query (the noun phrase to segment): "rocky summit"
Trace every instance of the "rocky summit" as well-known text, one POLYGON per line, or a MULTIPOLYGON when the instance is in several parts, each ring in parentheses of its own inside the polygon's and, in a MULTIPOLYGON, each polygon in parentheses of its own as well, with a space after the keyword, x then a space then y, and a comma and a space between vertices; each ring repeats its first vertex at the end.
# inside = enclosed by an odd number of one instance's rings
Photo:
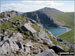
POLYGON ((54 44, 50 38, 50 35, 46 29, 44 29, 42 25, 31 19, 26 18, 28 17, 23 18, 17 13, 19 12, 13 11, 7 11, 0 14, 0 56, 58 56, 58 54, 56 54, 56 52, 50 47, 54 46, 54 44))

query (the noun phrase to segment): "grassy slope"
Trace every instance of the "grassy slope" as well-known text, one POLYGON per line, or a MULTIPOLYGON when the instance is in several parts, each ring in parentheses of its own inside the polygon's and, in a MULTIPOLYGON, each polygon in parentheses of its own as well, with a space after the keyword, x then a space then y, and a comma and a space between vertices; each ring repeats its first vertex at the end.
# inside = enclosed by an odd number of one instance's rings
MULTIPOLYGON (((59 37, 72 43, 74 42, 74 38, 73 40, 74 36, 74 25, 73 27, 74 23, 74 13, 72 12, 68 13, 70 12, 64 12, 66 13, 62 12, 62 13, 58 15, 59 11, 57 14, 53 13, 53 14, 47 12, 43 12, 50 17, 54 18, 55 22, 57 20, 59 23, 60 21, 59 25, 63 24, 64 21, 65 26, 68 26, 72 28, 72 30, 71 31, 64 34, 60 36, 59 37)), ((30 16, 30 15, 29 14, 29 16, 30 16)), ((46 21, 47 21, 47 20, 46 19, 46 21)))
POLYGON ((71 43, 74 43, 74 13, 73 12, 71 13, 67 13, 61 14, 56 16, 56 19, 59 21, 64 21, 65 22, 65 26, 68 26, 72 28, 72 30, 60 36, 58 36, 58 37, 68 41, 71 43))
MULTIPOLYGON (((1 26, 1 29, 7 30, 8 29, 16 31, 16 30, 22 26, 24 25, 22 24, 23 25, 18 25, 15 27, 12 26, 12 23, 6 22, 5 23, 1 23, 0 28, 1 26)), ((19 20, 25 23, 28 21, 23 19, 25 18, 22 18, 18 16, 15 17, 11 19, 11 20, 15 22, 15 21, 19 20)))
POLYGON ((39 31, 40 31, 40 27, 36 25, 32 25, 32 29, 33 27, 37 32, 37 36, 39 31))
POLYGON ((53 43, 53 44, 61 46, 65 51, 69 51, 69 49, 65 47, 61 44, 59 43, 52 37, 51 36, 48 32, 46 29, 46 31, 50 39, 53 43))

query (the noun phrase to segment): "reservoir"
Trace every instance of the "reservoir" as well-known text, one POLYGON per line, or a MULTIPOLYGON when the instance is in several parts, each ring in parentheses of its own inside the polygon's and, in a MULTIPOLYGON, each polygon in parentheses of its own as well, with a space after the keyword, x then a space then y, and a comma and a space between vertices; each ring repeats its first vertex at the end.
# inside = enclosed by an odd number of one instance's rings
POLYGON ((58 35, 60 35, 68 31, 64 28, 57 27, 53 27, 45 26, 45 28, 49 31, 56 37, 58 35))

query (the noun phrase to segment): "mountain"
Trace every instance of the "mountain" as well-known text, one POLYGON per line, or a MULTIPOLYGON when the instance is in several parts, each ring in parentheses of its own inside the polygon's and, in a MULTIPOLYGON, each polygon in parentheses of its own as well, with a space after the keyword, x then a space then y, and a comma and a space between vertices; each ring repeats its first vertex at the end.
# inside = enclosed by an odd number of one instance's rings
POLYGON ((25 16, 35 20, 36 21, 44 25, 55 26, 57 26, 57 24, 55 24, 55 23, 52 16, 57 14, 64 13, 60 11, 52 8, 48 8, 46 7, 44 8, 43 8, 39 10, 33 12, 23 13, 22 16, 24 17, 25 16))
POLYGON ((65 51, 62 47, 62 46, 54 44, 54 41, 58 42, 56 40, 52 38, 50 34, 49 34, 47 30, 44 29, 42 25, 31 19, 26 18, 28 17, 22 18, 18 12, 16 11, 6 11, 0 14, 0 56, 41 56, 45 54, 46 55, 52 56, 50 55, 54 56, 58 56, 58 54, 56 53, 60 52, 65 51))
POLYGON ((75 44, 74 41, 74 12, 66 12, 63 14, 57 15, 56 19, 60 22, 62 23, 63 21, 65 25, 63 26, 67 26, 71 28, 72 30, 62 35, 58 36, 59 37, 63 39, 68 41, 69 42, 73 44, 75 44))
POLYGON ((46 8, 43 8, 37 11, 41 11, 40 12, 45 14, 50 17, 52 17, 57 14, 64 13, 64 12, 57 10, 57 9, 45 7, 46 8))
MULTIPOLYGON (((56 26, 54 27, 58 26, 57 22, 56 24, 54 18, 51 17, 51 18, 46 14, 41 12, 40 10, 32 12, 22 14, 22 13, 12 10, 13 11, 7 11, 0 13, 0 56, 44 56, 44 55, 48 56, 46 55, 51 56, 56 56, 60 55, 57 53, 62 52, 69 51, 73 51, 73 46, 69 46, 71 47, 70 49, 67 45, 67 47, 62 44, 61 44, 56 40, 58 39, 53 38, 49 32, 42 26, 46 25, 51 26, 56 26)), ((70 14, 71 13, 67 13, 64 15, 64 17, 65 18, 68 19, 68 17, 69 15, 69 20, 65 20, 64 18, 64 21, 64 22, 68 22, 65 24, 70 23, 72 23, 70 19, 71 18, 70 16, 72 16, 73 17, 72 13, 70 14), (65 15, 68 15, 66 16, 65 15)), ((69 36, 67 35, 69 34, 65 34, 64 36, 66 35, 68 37, 71 37, 73 34, 73 32, 70 32, 69 36)), ((60 16, 57 18, 57 15, 55 19, 59 20, 57 19, 60 18, 60 16)), ((59 38, 58 40, 62 41, 64 40, 59 38)), ((62 13, 61 16, 63 16, 62 13)), ((71 25, 66 25, 69 26, 71 25)), ((63 19, 62 17, 61 19, 63 19)), ((67 39, 66 37, 65 39, 67 39)), ((68 39, 69 41, 69 38, 68 39)))
POLYGON ((46 8, 43 8, 39 10, 31 12, 25 13, 22 14, 22 17, 27 17, 34 20, 39 23, 40 23, 45 26, 45 25, 48 26, 52 26, 56 27, 57 26, 58 27, 63 26, 70 27, 72 30, 71 31, 66 33, 59 37, 61 38, 70 42, 70 43, 74 43, 74 12, 63 12, 53 8, 44 7, 46 8), (70 40, 71 38, 71 42, 70 40), (69 34, 69 35, 68 36, 68 34, 69 34), (63 37, 62 38, 62 36, 63 36, 63 37), (69 38, 70 38, 70 39, 69 40, 69 38))
POLYGON ((74 18, 73 19, 74 15, 74 12, 63 12, 53 8, 44 7, 46 8, 43 8, 39 10, 31 12, 23 13, 22 16, 24 17, 25 16, 29 18, 33 19, 38 22, 44 25, 47 24, 45 25, 55 26, 60 25, 64 25, 65 23, 63 22, 66 22, 67 25, 67 22, 65 21, 69 19, 70 21, 72 17, 72 21, 74 18), (46 21, 46 22, 45 23, 45 21, 46 21), (66 18, 66 19, 65 19, 65 18, 66 18))

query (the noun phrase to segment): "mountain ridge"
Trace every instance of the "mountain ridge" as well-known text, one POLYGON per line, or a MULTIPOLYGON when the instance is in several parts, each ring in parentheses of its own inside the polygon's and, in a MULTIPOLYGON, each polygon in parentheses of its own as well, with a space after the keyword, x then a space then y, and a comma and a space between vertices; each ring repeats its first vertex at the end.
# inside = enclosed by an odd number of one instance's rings
POLYGON ((60 26, 66 26, 66 27, 69 27, 72 28, 71 33, 70 32, 68 32, 64 34, 61 36, 60 37, 63 38, 63 39, 68 41, 72 43, 74 43, 73 37, 74 38, 74 34, 71 34, 74 33, 74 12, 63 12, 56 9, 48 8, 46 7, 41 9, 33 12, 24 13, 22 14, 22 17, 26 16, 25 17, 27 17, 30 18, 34 20, 37 21, 37 16, 41 24, 43 24, 48 26, 55 26, 55 27, 57 26, 60 27, 60 26), (68 38, 68 37, 73 40, 71 41, 68 38), (49 25, 47 25, 48 22, 49 25), (69 34, 70 36, 67 35, 69 34), (51 20, 53 21, 51 22, 51 20), (42 23, 43 21, 44 23, 42 23), (47 23, 45 23, 46 21, 47 23), (50 23, 52 24, 50 25, 50 23), (36 13, 39 12, 39 13, 36 13), (42 14, 40 15, 40 14, 42 14), (42 15, 42 17, 41 16, 42 15), (64 36, 62 37, 62 36, 64 36), (70 36, 72 36, 70 37, 70 36), (46 16, 46 17, 45 16, 46 16), (66 38, 66 39, 65 39, 66 38))
POLYGON ((6 56, 4 55, 9 56, 37 56, 35 55, 39 56, 40 55, 41 56, 43 53, 42 54, 43 50, 47 56, 47 54, 48 52, 52 54, 48 54, 50 55, 54 55, 53 56, 57 55, 54 51, 53 49, 49 48, 50 47, 54 45, 50 39, 47 32, 45 30, 42 25, 37 23, 33 20, 27 19, 28 18, 23 18, 17 14, 16 13, 15 11, 12 12, 5 12, 1 14, 0 15, 3 17, 0 17, 0 56, 6 56), (45 52, 48 50, 49 50, 47 53, 45 52))
POLYGON ((60 52, 68 51, 70 49, 68 48, 67 48, 59 44, 55 38, 53 38, 49 32, 47 31, 49 30, 44 29, 42 24, 39 24, 39 22, 37 24, 37 21, 34 21, 36 20, 36 17, 37 16, 42 19, 41 20, 41 21, 39 21, 45 24, 47 24, 51 23, 53 20, 51 19, 46 15, 40 12, 36 12, 38 13, 36 16, 36 14, 37 13, 33 13, 33 17, 35 15, 35 19, 34 17, 35 20, 33 20, 33 19, 25 16, 23 19, 22 15, 18 14, 18 12, 12 11, 7 11, 9 12, 4 12, 1 14, 0 15, 0 54, 1 56, 5 54, 5 55, 10 56, 10 55, 15 56, 15 55, 18 56, 26 56, 24 55, 29 56, 27 55, 34 56, 32 55, 36 56, 37 54, 37 56, 41 55, 39 56, 43 55, 43 53, 47 54, 47 55, 49 54, 45 52, 49 52, 50 54, 48 55, 58 56, 57 53, 60 52), (45 21, 45 23, 44 22, 43 20, 42 22, 43 18, 45 21), (45 50, 50 50, 48 51, 45 50), (46 22, 47 21, 49 22, 46 22))

